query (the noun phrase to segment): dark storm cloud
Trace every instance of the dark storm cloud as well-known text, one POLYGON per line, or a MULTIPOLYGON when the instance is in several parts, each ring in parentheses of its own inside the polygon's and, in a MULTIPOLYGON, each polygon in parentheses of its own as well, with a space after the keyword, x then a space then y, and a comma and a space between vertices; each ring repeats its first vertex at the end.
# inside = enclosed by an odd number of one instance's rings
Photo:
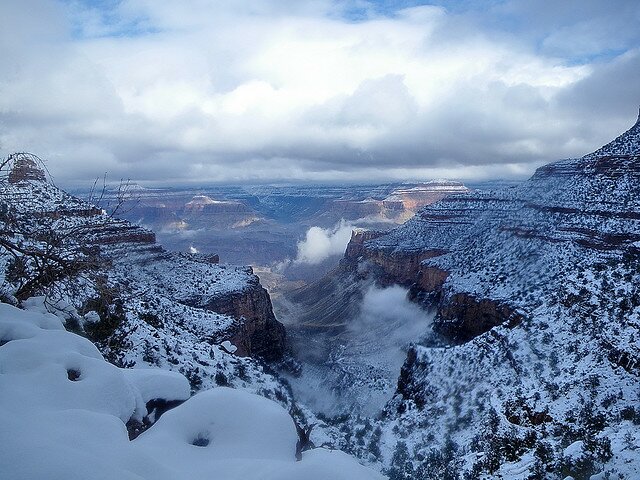
POLYGON ((3 155, 15 150, 30 150, 49 160, 49 168, 60 181, 85 181, 107 171, 114 178, 127 177, 155 182, 307 180, 384 180, 444 176, 466 178, 526 176, 543 162, 588 153, 633 123, 640 98, 640 34, 637 28, 640 6, 637 2, 572 1, 551 4, 529 1, 473 2, 440 2, 422 7, 412 0, 394 8, 394 2, 336 2, 319 0, 295 3, 295 8, 283 8, 281 2, 180 2, 136 0, 117 2, 67 2, 33 0, 0 4, 0 16, 8 20, 0 32, 0 148, 3 155))

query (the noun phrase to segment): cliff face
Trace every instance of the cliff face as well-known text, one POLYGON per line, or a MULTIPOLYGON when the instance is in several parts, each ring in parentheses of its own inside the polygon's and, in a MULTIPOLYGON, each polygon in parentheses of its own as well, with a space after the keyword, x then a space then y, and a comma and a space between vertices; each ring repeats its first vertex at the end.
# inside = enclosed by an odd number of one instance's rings
MULTIPOLYGON (((275 319, 268 294, 250 268, 219 265, 216 256, 182 254, 167 252, 156 242, 154 233, 131 223, 107 216, 102 210, 66 193, 47 182, 43 174, 34 173, 38 166, 28 159, 17 161, 10 175, 11 181, 1 186, 0 202, 32 232, 50 232, 64 239, 68 237, 83 249, 97 253, 102 262, 98 286, 71 278, 67 282, 75 294, 63 301, 70 301, 83 313, 104 304, 97 312, 104 327, 87 326, 90 331, 100 331, 100 339, 107 349, 116 336, 149 328, 156 331, 146 335, 136 349, 142 352, 158 341, 160 330, 188 333, 201 341, 216 345, 226 340, 236 345, 236 356, 258 356, 266 360, 278 360, 284 352, 285 328, 275 319), (119 308, 116 316, 114 304, 117 300, 119 308)), ((135 357, 135 352, 121 351, 113 354, 129 358, 135 357)))
MULTIPOLYGON (((419 446, 426 436, 453 435, 468 451, 479 452, 474 471, 509 478, 508 463, 517 464, 541 442, 551 446, 547 466, 561 456, 566 445, 592 435, 614 446, 614 455, 622 455, 615 445, 616 432, 627 431, 619 412, 631 407, 639 380, 635 361, 640 357, 640 254, 640 119, 630 130, 595 152, 580 158, 561 161, 539 168, 530 180, 518 186, 490 192, 479 191, 449 197, 425 208, 405 224, 385 234, 353 238, 343 262, 351 271, 366 272, 383 285, 394 283, 411 287, 412 298, 437 311, 433 326, 438 338, 411 348, 400 375, 396 397, 386 406, 390 420, 411 429, 420 425, 420 433, 409 433, 407 443, 419 446), (506 454, 497 446, 523 441, 525 435, 539 439, 506 454), (476 444, 467 440, 481 434, 492 421, 492 441, 476 444), (594 413, 607 419, 587 436, 589 416, 594 413), (562 441, 550 434, 553 428, 562 441)), ((586 452, 603 465, 612 458, 586 452)), ((532 464, 523 468, 535 477, 532 464)))
POLYGON ((458 194, 465 193, 470 190, 462 184, 457 182, 442 180, 436 180, 417 186, 409 188, 397 188, 387 197, 383 201, 384 208, 390 211, 398 211, 405 220, 409 218, 421 208, 439 201, 448 196, 458 194))
POLYGON ((232 224, 249 216, 256 216, 247 205, 237 201, 225 201, 215 200, 205 195, 197 195, 184 205, 182 211, 178 211, 179 216, 189 224, 214 224, 218 225, 232 224))
POLYGON ((385 213, 382 201, 369 198, 362 200, 335 200, 331 203, 329 211, 338 218, 351 219, 357 219, 372 216, 381 216, 385 213))
POLYGON ((284 353, 286 332, 284 326, 276 320, 269 295, 254 276, 248 283, 245 289, 241 291, 222 296, 210 298, 203 305, 200 299, 187 300, 192 306, 203 307, 214 312, 231 317, 237 320, 231 328, 229 333, 231 342, 237 347, 236 354, 242 356, 255 356, 270 361, 279 360, 284 353))
POLYGON ((637 151, 640 126, 637 122, 630 130, 609 145, 580 159, 562 161, 542 167, 524 185, 494 192, 479 192, 450 197, 424 209, 405 225, 389 233, 347 248, 359 261, 382 267, 381 282, 411 285, 423 291, 440 294, 439 313, 435 327, 452 339, 467 340, 511 318, 519 308, 532 309, 541 293, 564 290, 566 276, 573 269, 568 267, 582 260, 621 256, 635 248, 634 243, 640 240, 640 207, 635 193, 640 185, 640 164, 637 151), (484 318, 476 325, 470 320, 470 308, 484 318))
POLYGON ((401 187, 393 189, 387 196, 379 200, 372 198, 367 198, 363 200, 335 200, 331 202, 330 212, 339 218, 350 219, 356 219, 366 217, 373 217, 382 218, 399 223, 404 222, 416 213, 420 208, 434 203, 450 195, 468 192, 468 188, 461 183, 443 180, 438 180, 411 187, 401 187))
POLYGON ((13 157, 15 158, 8 176, 8 182, 14 184, 31 181, 46 181, 46 175, 38 163, 40 161, 35 156, 28 154, 14 154, 13 157))
POLYGON ((463 342, 468 341, 499 325, 505 325, 511 328, 518 325, 522 322, 522 316, 507 305, 486 298, 480 299, 465 293, 458 293, 453 295, 440 305, 439 314, 439 320, 434 326, 435 331, 456 342, 463 342))

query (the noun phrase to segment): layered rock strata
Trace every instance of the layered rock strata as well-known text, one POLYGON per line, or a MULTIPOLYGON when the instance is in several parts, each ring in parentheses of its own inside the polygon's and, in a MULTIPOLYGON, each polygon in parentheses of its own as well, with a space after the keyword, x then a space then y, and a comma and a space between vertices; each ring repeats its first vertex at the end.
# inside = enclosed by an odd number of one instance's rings
MULTIPOLYGON (((190 326, 188 312, 183 320, 187 327, 205 339, 216 342, 228 340, 237 345, 236 356, 256 356, 275 361, 284 353, 285 329, 275 318, 269 297, 250 268, 219 265, 217 256, 178 254, 165 251, 156 241, 154 233, 142 227, 106 215, 103 210, 70 195, 48 182, 44 173, 29 156, 18 156, 0 193, 0 200, 9 212, 23 224, 25 231, 49 232, 81 245, 83 249, 97 251, 104 262, 104 274, 109 285, 121 292, 121 296, 139 296, 138 303, 147 305, 144 314, 162 317, 164 311, 176 311, 187 306, 202 312, 202 318, 209 318, 210 324, 199 321, 190 326), (149 306, 157 304, 156 311, 149 306)), ((83 299, 81 294, 75 299, 80 306, 97 293, 88 288, 83 299)), ((125 304, 125 310, 132 309, 135 302, 125 304)))

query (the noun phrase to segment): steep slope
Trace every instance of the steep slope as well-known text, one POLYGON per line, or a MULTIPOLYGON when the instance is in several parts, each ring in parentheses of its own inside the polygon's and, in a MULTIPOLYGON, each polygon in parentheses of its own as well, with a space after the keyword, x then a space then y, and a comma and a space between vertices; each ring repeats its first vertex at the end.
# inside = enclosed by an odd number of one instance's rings
POLYGON ((637 407, 640 369, 640 291, 640 117, 633 127, 608 145, 582 158, 561 161, 540 168, 527 183, 494 192, 475 192, 446 198, 425 208, 403 226, 385 234, 354 235, 341 266, 345 274, 373 278, 381 285, 399 284, 411 288, 411 297, 436 311, 432 336, 424 346, 416 345, 410 350, 399 379, 396 395, 386 407, 386 419, 381 422, 384 460, 393 478, 441 478, 430 473, 437 464, 450 473, 510 478, 586 478, 600 471, 615 470, 629 479, 640 475, 635 447, 640 439, 640 411, 637 407))
POLYGON ((543 297, 564 290, 582 265, 604 262, 634 255, 640 235, 640 201, 636 194, 640 181, 640 119, 631 129, 603 148, 580 159, 561 161, 540 168, 529 181, 518 187, 485 193, 476 193, 451 197, 423 210, 416 218, 390 233, 365 242, 357 252, 346 257, 366 260, 377 266, 394 281, 412 285, 417 293, 436 295, 440 303, 439 330, 454 341, 464 341, 510 319, 520 321, 519 308, 529 312, 543 297), (394 261, 410 268, 401 275, 394 270, 394 261), (481 304, 482 299, 493 302, 492 306, 481 304))
POLYGON ((406 188, 396 188, 383 201, 384 208, 388 211, 387 216, 392 218, 393 214, 390 212, 396 212, 397 219, 404 221, 408 219, 423 207, 434 203, 448 196, 467 192, 470 190, 459 182, 444 180, 435 180, 433 181, 406 188))
MULTIPOLYGON (((44 174, 33 161, 23 174, 30 157, 18 157, 7 177, 3 179, 0 191, 4 225, 12 224, 2 232, 22 246, 54 251, 69 257, 85 253, 94 262, 93 269, 62 277, 52 292, 49 288, 46 304, 50 310, 65 311, 69 327, 90 336, 109 360, 123 366, 152 365, 179 371, 188 377, 194 390, 220 385, 235 385, 272 396, 278 395, 285 404, 292 400, 284 386, 265 372, 261 363, 254 360, 275 361, 281 359, 285 348, 285 330, 274 316, 268 294, 250 268, 218 264, 214 256, 169 253, 156 243, 153 232, 110 216, 100 209, 66 193, 48 182, 44 174)), ((13 296, 20 292, 22 298, 43 293, 37 288, 19 290, 23 282, 18 259, 2 249, 2 289, 5 300, 16 302, 13 296)))

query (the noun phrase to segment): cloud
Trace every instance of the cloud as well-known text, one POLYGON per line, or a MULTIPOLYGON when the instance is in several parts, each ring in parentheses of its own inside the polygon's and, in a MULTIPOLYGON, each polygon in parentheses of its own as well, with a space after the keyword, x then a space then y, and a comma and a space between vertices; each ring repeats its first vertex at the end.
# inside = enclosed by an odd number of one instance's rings
POLYGON ((297 243, 297 255, 295 261, 297 263, 315 265, 320 263, 332 256, 344 254, 347 245, 350 239, 353 226, 342 220, 332 228, 326 229, 316 226, 310 227, 306 233, 305 239, 297 243))
POLYGON ((423 341, 432 335, 431 327, 434 313, 426 311, 408 300, 408 290, 397 285, 387 288, 381 288, 359 284, 358 287, 363 289, 363 295, 358 314, 347 322, 346 330, 338 334, 334 331, 324 334, 320 331, 316 342, 303 341, 298 347, 296 353, 304 362, 303 375, 289 379, 296 395, 315 408, 328 414, 354 412, 372 415, 378 414, 393 395, 397 386, 398 374, 406 358, 409 345, 423 341))
POLYGON ((368 367, 374 367, 375 371, 385 379, 386 387, 377 391, 373 389, 369 390, 364 398, 358 398, 354 403, 359 404, 363 411, 372 414, 380 411, 392 395, 397 385, 397 376, 406 358, 408 346, 412 343, 418 343, 431 335, 431 327, 434 313, 422 310, 418 305, 408 301, 408 290, 397 285, 386 288, 371 286, 365 291, 360 308, 360 314, 348 324, 349 335, 342 338, 347 338, 345 352, 340 352, 342 356, 368 367))
POLYGON ((400 367, 404 358, 406 347, 411 343, 416 343, 429 334, 433 314, 422 310, 419 306, 408 299, 408 290, 398 285, 386 288, 379 288, 371 285, 366 291, 362 299, 360 314, 348 327, 355 337, 364 341, 375 341, 382 352, 390 353, 399 363, 400 367))
POLYGON ((109 2, 33 0, 0 3, 0 17, 8 19, 0 33, 0 154, 27 149, 49 160, 49 168, 59 181, 85 181, 107 170, 111 176, 154 182, 396 180, 444 177, 471 179, 525 175, 545 161, 584 154, 605 142, 610 134, 633 122, 638 96, 638 3, 593 1, 545 6, 529 1, 493 2, 480 8, 476 2, 436 2, 398 10, 391 2, 340 2, 317 0, 288 3, 267 0, 222 2, 126 0, 109 2), (607 97, 615 108, 588 110, 578 117, 573 102, 593 105, 594 98, 607 97), (608 74, 620 64, 628 65, 624 77, 608 74))

